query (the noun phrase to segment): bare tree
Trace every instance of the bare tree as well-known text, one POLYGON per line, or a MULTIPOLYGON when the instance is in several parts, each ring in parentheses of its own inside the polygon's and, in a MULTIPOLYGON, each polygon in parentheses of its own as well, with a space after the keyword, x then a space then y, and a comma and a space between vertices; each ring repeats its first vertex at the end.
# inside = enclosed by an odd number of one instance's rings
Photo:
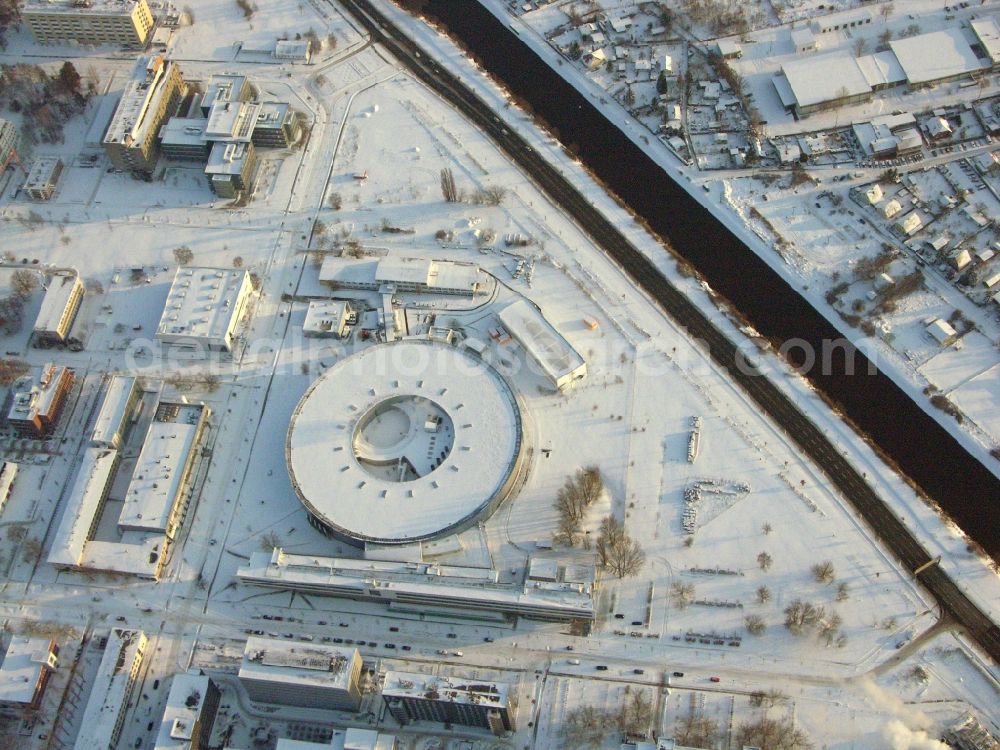
POLYGON ((263 551, 269 552, 275 548, 281 547, 283 542, 280 536, 276 532, 272 530, 263 535, 260 539, 260 546, 263 551))
POLYGON ((34 291, 39 285, 37 274, 26 269, 19 269, 14 271, 11 277, 11 288, 15 295, 23 299, 29 298, 34 291))
POLYGON ((765 522, 762 526, 761 530, 765 536, 770 534, 772 530, 772 526, 769 522, 765 522))
POLYGON ((557 495, 555 507, 559 513, 559 523, 557 539, 568 546, 574 546, 577 542, 587 510, 604 492, 604 486, 600 471, 597 467, 589 466, 577 471, 574 477, 568 477, 557 495))
POLYGON ((762 550, 757 557, 757 561, 760 569, 766 572, 770 569, 773 563, 772 557, 766 552, 762 550))
POLYGON ((741 746, 753 746, 775 750, 806 750, 813 746, 803 731, 796 728, 792 720, 786 717, 770 718, 765 714, 755 721, 745 722, 738 727, 736 734, 736 745, 741 746))
POLYGON ((0 385, 6 386, 9 385, 29 371, 29 367, 27 363, 21 360, 15 359, 2 359, 0 362, 0 385))
POLYGON ((701 713, 692 702, 687 714, 678 718, 674 728, 674 739, 685 746, 696 747, 713 747, 720 736, 720 728, 716 720, 701 713))
POLYGON ((763 604, 767 602, 771 599, 771 594, 770 589, 766 586, 760 586, 756 591, 757 599, 759 603, 763 604))
POLYGON ((647 691, 643 689, 636 689, 628 692, 618 714, 617 721, 619 730, 624 733, 634 735, 646 735, 653 717, 653 706, 647 691))
POLYGON ((683 610, 693 602, 695 593, 695 589, 693 584, 687 583, 676 582, 672 584, 670 591, 671 600, 677 608, 683 610))
POLYGON ((795 635, 801 635, 815 627, 819 623, 824 620, 826 613, 823 607, 796 599, 784 610, 785 618, 785 627, 795 635))
POLYGON ((823 561, 812 566, 811 571, 816 581, 825 584, 829 584, 833 582, 835 578, 835 570, 831 561, 823 561))
POLYGON ((840 582, 838 585, 836 598, 838 602, 842 602, 849 599, 849 587, 847 582, 840 582))
POLYGON ((837 613, 833 613, 819 622, 819 630, 818 635, 828 646, 833 644, 837 637, 842 621, 841 617, 837 613))
POLYGON ((562 729, 563 737, 563 746, 567 748, 592 747, 601 745, 605 736, 611 728, 612 723, 606 712, 598 709, 593 706, 585 705, 570 710, 565 716, 562 729))
POLYGON ((244 260, 242 256, 235 256, 232 261, 233 268, 239 269, 244 266, 244 260))
POLYGON ((753 635, 760 635, 766 630, 766 624, 762 617, 755 614, 745 616, 744 620, 744 624, 747 630, 753 635))
POLYGON ((173 256, 177 265, 185 265, 189 264, 193 261, 194 257, 193 251, 187 245, 183 245, 173 249, 173 256))
POLYGON ((645 554, 638 543, 627 534, 619 522, 612 516, 607 516, 602 522, 600 535, 597 542, 597 552, 601 565, 608 568, 620 578, 636 575, 642 567, 645 561, 645 554))

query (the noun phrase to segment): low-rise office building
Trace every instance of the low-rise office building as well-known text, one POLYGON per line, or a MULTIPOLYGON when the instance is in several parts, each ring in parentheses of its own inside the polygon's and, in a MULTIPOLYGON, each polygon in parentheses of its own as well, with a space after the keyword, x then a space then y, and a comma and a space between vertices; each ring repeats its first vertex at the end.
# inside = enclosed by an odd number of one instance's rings
POLYGON ((59 367, 51 363, 44 366, 37 378, 22 379, 20 387, 15 391, 10 409, 7 416, 8 422, 20 435, 36 438, 44 438, 49 436, 55 428, 75 379, 74 371, 66 367, 59 367))
POLYGON ((255 181, 259 163, 253 142, 235 143, 218 141, 213 144, 205 170, 212 191, 223 198, 236 198, 245 192, 251 192, 255 181))
POLYGON ((0 467, 0 514, 2 514, 4 508, 11 494, 18 471, 18 464, 12 461, 4 461, 0 467))
POLYGON ((5 119, 0 118, 0 173, 2 173, 10 163, 18 158, 18 150, 20 146, 20 138, 18 129, 15 124, 5 119))
POLYGON ((45 295, 33 328, 33 335, 36 343, 49 346, 65 343, 69 337, 70 331, 78 313, 85 291, 84 284, 77 275, 61 274, 52 277, 48 284, 45 295))
POLYGON ((490 278, 474 263, 401 257, 388 257, 377 260, 355 260, 329 256, 324 260, 318 280, 334 288, 388 292, 434 293, 450 295, 473 296, 487 290, 490 278))
POLYGON ((131 418, 142 393, 137 378, 130 376, 112 376, 96 419, 94 429, 91 435, 91 445, 97 447, 118 448, 127 425, 131 418))
POLYGON ((212 351, 231 352, 239 325, 247 309, 253 290, 249 273, 245 270, 184 266, 177 270, 158 325, 156 338, 164 344, 191 349, 202 348, 212 351))
POLYGON ((103 656, 84 712, 80 728, 73 750, 108 750, 115 747, 120 737, 128 706, 145 653, 147 639, 143 631, 114 628, 108 636, 103 656))
POLYGON ((42 638, 34 638, 23 636, 13 636, 7 648, 3 661, 0 665, 0 707, 20 709, 39 709, 50 676, 58 664, 58 647, 53 640, 42 638))
POLYGON ((352 320, 356 320, 356 314, 346 300, 312 300, 309 304, 303 326, 303 335, 312 338, 342 338, 347 331, 348 326, 352 320))
POLYGON ((49 201, 53 196, 57 185, 64 168, 64 162, 59 157, 43 157, 35 160, 26 178, 22 188, 25 193, 32 201, 49 201))
POLYGON ((208 676, 188 673, 174 675, 160 724, 153 750, 200 750, 208 747, 214 722, 218 711, 221 695, 218 687, 208 676))
POLYGON ((257 121, 252 134, 253 143, 258 147, 287 148, 298 140, 301 134, 301 124, 297 114, 287 103, 270 101, 261 103, 257 116, 257 121))
POLYGON ((449 676, 395 671, 385 673, 382 696, 387 708, 394 718, 404 725, 417 720, 456 724, 487 729, 499 737, 515 730, 516 705, 514 685, 449 676))
POLYGON ((71 42, 84 45, 105 46, 112 45, 135 49, 144 49, 154 26, 154 20, 147 0, 29 0, 21 7, 21 18, 38 42, 44 44, 60 44, 71 42))
POLYGON ((361 696, 360 677, 362 661, 357 649, 250 636, 247 642, 238 676, 251 699, 256 702, 336 710, 356 711, 360 707, 361 696))

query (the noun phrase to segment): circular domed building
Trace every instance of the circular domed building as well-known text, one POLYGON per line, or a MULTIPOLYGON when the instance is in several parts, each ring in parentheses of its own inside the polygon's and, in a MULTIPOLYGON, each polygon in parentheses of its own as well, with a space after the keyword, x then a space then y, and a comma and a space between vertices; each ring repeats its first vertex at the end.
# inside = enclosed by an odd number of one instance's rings
POLYGON ((519 400, 503 378, 484 362, 463 349, 420 339, 370 347, 333 365, 310 386, 293 413, 286 441, 286 458, 293 485, 315 528, 349 543, 404 544, 435 538, 462 530, 487 517, 508 497, 523 472, 525 445, 519 400))

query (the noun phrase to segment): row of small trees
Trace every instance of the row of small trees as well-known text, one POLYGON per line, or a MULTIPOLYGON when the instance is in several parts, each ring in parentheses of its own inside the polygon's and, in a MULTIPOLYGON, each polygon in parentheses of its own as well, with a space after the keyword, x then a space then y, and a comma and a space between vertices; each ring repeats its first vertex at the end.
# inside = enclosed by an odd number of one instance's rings
POLYGON ((440 172, 440 181, 443 198, 446 202, 453 203, 468 201, 476 204, 492 206, 497 206, 501 205, 506 195, 506 189, 498 186, 485 186, 468 193, 458 187, 456 183, 453 171, 449 168, 443 168, 440 172))
POLYGON ((599 747, 610 731, 633 735, 646 735, 653 717, 653 706, 647 690, 626 686, 624 701, 617 711, 604 710, 588 705, 576 707, 566 714, 562 728, 563 744, 566 748, 599 747))

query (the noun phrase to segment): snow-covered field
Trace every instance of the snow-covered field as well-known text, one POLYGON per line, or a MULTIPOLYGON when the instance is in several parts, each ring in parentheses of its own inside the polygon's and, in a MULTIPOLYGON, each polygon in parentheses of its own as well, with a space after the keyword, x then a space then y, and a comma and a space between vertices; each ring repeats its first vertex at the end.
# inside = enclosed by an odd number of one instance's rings
MULTIPOLYGON (((218 677, 229 712, 245 712, 231 745, 247 747, 258 723, 288 737, 319 737, 334 726, 367 725, 368 718, 284 708, 266 713, 247 706, 232 675, 248 628, 294 636, 350 635, 371 667, 446 671, 472 678, 515 681, 520 691, 519 731, 503 741, 458 731, 477 747, 561 747, 567 713, 584 705, 613 711, 630 691, 647 691, 656 710, 647 723, 657 736, 677 736, 679 722, 693 711, 717 724, 722 739, 759 715, 751 694, 776 688, 788 696, 775 711, 790 717, 820 745, 839 748, 938 747, 928 739, 969 710, 998 731, 996 667, 937 619, 934 605, 872 540, 822 474, 804 460, 688 338, 656 309, 491 143, 358 35, 331 6, 267 5, 247 23, 232 2, 192 2, 195 24, 177 31, 172 45, 186 76, 200 80, 221 69, 246 72, 258 87, 294 101, 312 129, 306 148, 269 156, 264 180, 247 206, 232 209, 214 197, 196 171, 173 164, 150 184, 107 172, 103 156, 95 167, 72 166, 51 203, 34 205, 15 195, 15 180, 0 195, 4 242, 20 258, 76 268, 91 285, 75 329, 87 344, 82 352, 32 350, 23 331, 3 344, 35 367, 53 358, 77 368, 79 384, 53 445, 3 437, 4 452, 22 464, 22 474, 1 519, 42 544, 39 558, 24 553, 31 546, 4 533, 0 545, 5 577, 0 613, 15 632, 41 619, 95 634, 121 620, 157 636, 119 746, 149 746, 148 720, 158 717, 172 674, 194 665, 218 677), (557 522, 553 499, 566 477, 587 464, 600 467, 608 493, 595 515, 612 512, 643 547, 648 559, 637 576, 619 580, 606 573, 599 587, 598 620, 587 639, 569 635, 563 626, 522 621, 504 626, 401 615, 358 602, 262 591, 233 580, 250 554, 277 542, 294 553, 353 556, 358 551, 324 537, 309 524, 285 470, 284 442, 291 412, 311 382, 329 365, 372 343, 302 337, 306 298, 330 294, 318 281, 317 255, 349 240, 378 257, 421 257, 475 262, 500 282, 496 296, 472 306, 447 298, 401 295, 414 320, 431 312, 480 339, 522 398, 536 448, 524 488, 482 526, 463 533, 445 562, 494 565, 505 575, 519 574, 527 554, 558 557, 568 552, 550 546, 557 522), (166 393, 205 401, 214 411, 185 524, 160 583, 54 570, 44 562, 105 373, 130 372, 155 380, 171 376, 218 374, 219 387, 180 382, 166 393), (173 250, 188 246, 197 265, 230 267, 237 256, 263 283, 233 358, 206 361, 160 354, 153 335, 176 263, 173 250), (498 303, 527 296, 587 360, 588 378, 558 395, 528 366, 523 349, 491 340, 498 303), (311 28, 339 39, 309 66, 241 63, 234 51, 311 28), (783 626, 784 609, 797 599, 825 609, 829 637, 792 634, 783 626), (443 202, 440 170, 450 168, 460 189, 503 188, 501 206, 443 202), (684 529, 685 490, 701 488, 691 533, 684 529), (693 417, 700 418, 697 456, 688 460, 693 417), (820 583, 810 568, 829 561, 833 580, 820 583), (761 618, 764 631, 754 636, 745 628, 750 614, 761 618), (506 247, 506 234, 532 238, 525 247, 506 247), (438 648, 463 648, 460 658, 441 660, 438 648), (413 646, 405 657, 385 643, 413 646), (694 601, 683 607, 678 586, 694 601)), ((829 431, 916 533, 983 608, 1000 618, 1000 586, 994 573, 796 377, 764 354, 760 365, 829 431)), ((696 281, 678 273, 671 258, 443 37, 393 11, 432 53, 473 83, 499 115, 530 138, 539 153, 558 162, 602 209, 733 337, 745 338, 696 281)), ((87 116, 69 124, 58 152, 69 162, 82 150, 87 116)), ((426 722, 401 732, 405 747, 431 747, 441 728, 426 722)), ((99 90, 122 85, 131 63, 101 60, 99 90)), ((76 642, 69 638, 54 697, 68 678, 76 642)), ((79 679, 85 687, 93 656, 85 649, 79 679)), ((26 39, 15 34, 2 60, 9 61, 26 39)), ((26 329, 42 295, 36 290, 26 307, 26 329)), ((71 738, 75 713, 68 712, 60 737, 71 738)), ((602 746, 616 748, 619 737, 609 731, 602 746)), ((45 744, 40 727, 31 733, 35 748, 45 744)))

